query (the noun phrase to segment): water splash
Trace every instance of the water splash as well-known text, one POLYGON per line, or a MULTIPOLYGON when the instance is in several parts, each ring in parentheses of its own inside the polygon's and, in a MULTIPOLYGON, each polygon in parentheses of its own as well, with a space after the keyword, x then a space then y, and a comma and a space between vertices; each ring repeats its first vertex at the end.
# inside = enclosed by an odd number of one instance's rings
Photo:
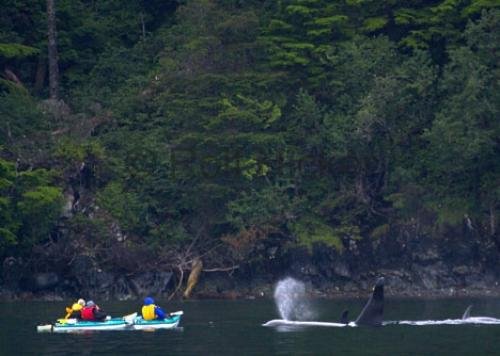
POLYGON ((289 277, 278 282, 275 288, 274 295, 275 302, 279 313, 283 320, 310 320, 314 318, 315 314, 312 310, 311 306, 306 297, 306 289, 304 283, 296 280, 290 277, 289 277))
POLYGON ((386 324, 400 324, 416 326, 439 325, 465 325, 469 324, 488 325, 500 325, 500 319, 493 318, 489 317, 470 317, 465 319, 456 319, 434 320, 423 320, 417 321, 405 320, 390 322, 386 322, 386 324))

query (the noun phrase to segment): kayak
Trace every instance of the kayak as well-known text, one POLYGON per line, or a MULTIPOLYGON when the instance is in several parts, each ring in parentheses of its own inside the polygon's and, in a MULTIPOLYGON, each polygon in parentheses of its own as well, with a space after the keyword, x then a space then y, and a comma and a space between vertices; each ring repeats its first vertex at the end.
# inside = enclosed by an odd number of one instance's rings
POLYGON ((182 311, 176 311, 178 312, 171 313, 169 318, 166 318, 162 320, 144 320, 141 316, 137 317, 133 320, 132 327, 135 330, 161 329, 169 329, 176 328, 179 324, 181 317, 183 313, 182 311))
POLYGON ((177 327, 183 314, 183 311, 178 311, 176 312, 170 313, 170 317, 163 320, 152 320, 148 321, 140 317, 138 317, 136 312, 119 318, 110 318, 102 322, 94 321, 85 321, 74 319, 60 319, 53 324, 41 325, 37 326, 37 332, 55 332, 59 333, 70 332, 79 332, 87 330, 135 330, 158 329, 171 329, 177 327))
POLYGON ((70 319, 63 321, 58 321, 53 324, 43 325, 37 326, 37 331, 42 332, 74 332, 88 330, 119 330, 124 329, 131 325, 125 318, 113 318, 101 322, 95 321, 83 321, 74 319, 70 319))

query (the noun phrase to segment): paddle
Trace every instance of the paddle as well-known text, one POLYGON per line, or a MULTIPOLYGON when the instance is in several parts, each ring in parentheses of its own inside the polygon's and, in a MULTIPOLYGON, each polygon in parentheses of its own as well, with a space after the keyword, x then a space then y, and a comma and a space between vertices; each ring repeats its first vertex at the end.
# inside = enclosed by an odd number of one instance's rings
MULTIPOLYGON (((124 321, 128 324, 133 324, 136 318, 138 313, 136 312, 129 314, 122 317, 124 321)), ((175 316, 181 316, 183 315, 183 311, 182 310, 180 311, 173 312, 168 314, 170 317, 175 316)))
POLYGON ((165 318, 170 319, 171 319, 175 316, 179 316, 183 315, 183 311, 178 311, 170 313, 165 313, 165 318))
MULTIPOLYGON (((79 321, 78 320, 73 318, 69 319, 65 318, 60 318, 56 320, 56 323, 63 324, 75 324, 79 321)), ((47 324, 45 325, 41 325, 37 326, 37 331, 40 332, 51 332, 53 329, 53 325, 51 324, 47 324)))
POLYGON ((58 321, 56 322, 63 324, 67 323, 68 324, 74 324, 78 321, 77 320, 76 318, 67 319, 69 318, 61 318, 56 320, 58 321))
POLYGON ((48 325, 41 325, 37 326, 37 332, 51 332, 52 330, 52 325, 50 324, 46 324, 48 325))
MULTIPOLYGON (((137 313, 132 313, 134 314, 130 314, 124 317, 124 319, 127 323, 133 323, 134 320, 137 315, 137 313), (128 316, 132 316, 134 317, 130 318, 131 322, 128 322, 125 318, 126 317, 130 317, 128 316)), ((182 310, 180 311, 176 311, 171 313, 167 313, 166 319, 167 318, 172 318, 174 316, 181 316, 183 315, 183 311, 182 310)))
POLYGON ((128 324, 133 324, 134 321, 137 316, 137 312, 136 312, 123 316, 123 320, 128 324))

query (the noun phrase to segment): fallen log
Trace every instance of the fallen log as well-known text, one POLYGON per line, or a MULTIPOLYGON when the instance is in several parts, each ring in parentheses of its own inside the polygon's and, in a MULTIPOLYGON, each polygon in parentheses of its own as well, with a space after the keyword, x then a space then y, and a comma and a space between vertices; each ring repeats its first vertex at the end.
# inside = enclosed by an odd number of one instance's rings
POLYGON ((184 298, 190 298, 192 292, 197 283, 198 283, 199 277, 203 268, 203 264, 201 260, 202 259, 196 258, 192 261, 192 266, 191 271, 188 278, 187 285, 187 286, 183 294, 184 298))

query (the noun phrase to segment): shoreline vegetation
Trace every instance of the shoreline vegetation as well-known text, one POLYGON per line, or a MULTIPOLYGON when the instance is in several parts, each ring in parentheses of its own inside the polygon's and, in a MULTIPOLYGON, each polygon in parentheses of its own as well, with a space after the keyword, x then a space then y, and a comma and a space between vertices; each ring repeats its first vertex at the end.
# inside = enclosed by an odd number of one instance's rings
MULTIPOLYGON (((496 286, 492 288, 478 289, 456 288, 445 288, 437 290, 421 290, 419 289, 411 291, 393 290, 388 288, 385 292, 386 298, 403 299, 428 299, 467 298, 496 298, 500 297, 500 287, 496 286)), ((267 285, 256 289, 260 291, 251 293, 233 290, 217 293, 200 291, 194 298, 190 298, 190 300, 240 300, 273 299, 273 285, 267 285)), ((17 294, 8 291, 0 290, 0 302, 31 301, 58 302, 74 299, 74 296, 65 296, 49 292, 41 293, 36 293, 24 292, 17 294)), ((365 299, 369 294, 370 290, 349 291, 349 292, 337 290, 333 291, 318 291, 309 291, 305 294, 308 298, 319 299, 365 299)), ((119 297, 118 301, 141 300, 141 297, 133 295, 119 297)), ((159 295, 160 300, 167 299, 169 295, 159 295)), ((111 301, 116 300, 104 298, 103 301, 111 301)), ((182 300, 175 300, 176 303, 182 300)))
POLYGON ((388 290, 398 294, 427 294, 498 293, 500 250, 500 89, 499 85, 500 7, 499 1, 469 0, 453 1, 275 0, 129 0, 7 0, 0 14, 0 285, 3 296, 53 296, 95 295, 110 300, 153 294, 171 299, 225 296, 246 297, 269 295, 272 284, 284 276, 293 276, 323 294, 363 293, 378 274, 388 277, 388 290))

